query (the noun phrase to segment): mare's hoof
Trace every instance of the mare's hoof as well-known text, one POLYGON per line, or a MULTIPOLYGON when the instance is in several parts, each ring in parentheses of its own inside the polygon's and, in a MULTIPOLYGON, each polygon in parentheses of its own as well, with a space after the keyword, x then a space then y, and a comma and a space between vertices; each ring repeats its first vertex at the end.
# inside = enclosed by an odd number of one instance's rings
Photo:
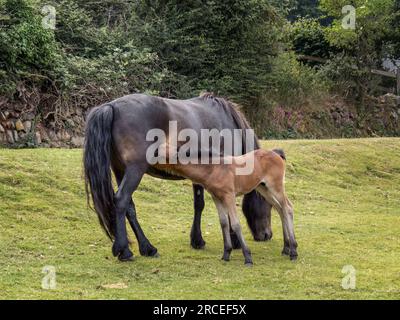
POLYGON ((116 257, 122 255, 128 255, 128 251, 131 255, 133 255, 129 248, 128 242, 125 243, 121 242, 114 241, 112 248, 112 252, 115 258, 116 257))
POLYGON ((132 252, 128 249, 125 249, 118 257, 119 261, 123 262, 127 262, 132 261, 134 260, 134 256, 132 252))
POLYGON ((130 262, 134 260, 134 257, 132 253, 132 256, 125 257, 121 256, 118 257, 119 261, 124 262, 130 262))
POLYGON ((151 257, 159 257, 159 255, 157 249, 150 244, 148 244, 139 248, 140 253, 142 256, 151 257))
POLYGON ((191 240, 191 244, 192 248, 197 250, 201 249, 205 249, 204 248, 206 244, 206 242, 201 238, 199 239, 193 239, 191 240))
POLYGON ((290 248, 286 247, 282 250, 282 255, 290 255, 290 248))
POLYGON ((245 262, 245 267, 253 267, 253 262, 245 262))

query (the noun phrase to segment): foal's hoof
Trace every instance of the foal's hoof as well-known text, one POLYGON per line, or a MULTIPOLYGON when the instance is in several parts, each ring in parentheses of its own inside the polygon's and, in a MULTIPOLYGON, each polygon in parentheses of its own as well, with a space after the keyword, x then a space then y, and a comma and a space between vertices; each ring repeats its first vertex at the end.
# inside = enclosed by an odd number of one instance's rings
POLYGON ((288 255, 289 257, 290 253, 290 248, 286 247, 284 247, 282 251, 282 255, 288 255))
POLYGON ((191 244, 192 248, 197 249, 195 250, 203 249, 204 249, 204 248, 206 244, 206 242, 201 238, 199 239, 191 239, 191 244))
POLYGON ((293 261, 297 260, 298 255, 296 254, 291 254, 290 256, 290 260, 293 261))
POLYGON ((245 262, 245 267, 253 267, 253 262, 245 262))
POLYGON ((230 261, 230 257, 225 255, 222 255, 224 256, 220 259, 226 262, 229 262, 230 261))

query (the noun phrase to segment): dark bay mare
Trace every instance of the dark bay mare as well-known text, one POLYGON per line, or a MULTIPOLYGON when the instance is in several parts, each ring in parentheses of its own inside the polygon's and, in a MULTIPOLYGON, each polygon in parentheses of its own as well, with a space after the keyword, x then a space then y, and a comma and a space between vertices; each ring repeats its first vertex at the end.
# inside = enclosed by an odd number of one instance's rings
MULTIPOLYGON (((134 93, 92 109, 87 119, 84 152, 84 165, 86 189, 89 202, 90 196, 101 225, 110 239, 114 241, 112 252, 122 261, 131 260, 133 255, 129 248, 125 219, 127 219, 135 234, 138 241, 140 254, 146 256, 158 256, 157 250, 146 237, 138 221, 132 194, 137 189, 144 174, 164 179, 179 180, 183 178, 158 169, 148 163, 145 152, 153 142, 146 139, 147 133, 153 129, 160 129, 168 135, 170 121, 176 121, 178 130, 189 128, 194 130, 200 134, 202 129, 232 130, 239 129, 245 130, 250 128, 245 118, 237 109, 234 104, 222 98, 217 98, 210 94, 205 94, 189 100, 174 100, 134 93), (111 169, 114 174, 118 185, 118 191, 114 193, 111 169)), ((271 206, 255 190, 243 196, 242 208, 249 227, 256 241, 268 240, 272 237, 271 226, 271 206)), ((204 208, 204 187, 194 184, 194 218, 191 234, 191 246, 197 249, 203 248, 205 244, 201 232, 201 215, 204 208)), ((231 230, 232 242, 236 248, 240 247, 239 241, 231 230)), ((254 136, 254 150, 259 148, 258 139, 254 136)), ((243 155, 246 149, 246 141, 243 137, 243 155)))

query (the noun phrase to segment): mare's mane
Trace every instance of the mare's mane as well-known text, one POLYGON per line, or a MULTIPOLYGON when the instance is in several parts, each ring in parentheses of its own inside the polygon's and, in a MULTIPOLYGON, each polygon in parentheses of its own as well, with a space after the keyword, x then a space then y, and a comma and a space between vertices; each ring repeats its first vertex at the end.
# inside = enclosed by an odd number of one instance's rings
MULTIPOLYGON (((246 134, 245 130, 251 128, 244 115, 240 110, 241 107, 237 104, 227 99, 220 97, 216 97, 213 93, 205 92, 200 95, 200 98, 206 101, 211 101, 215 104, 221 107, 226 114, 231 115, 233 120, 239 129, 243 129, 242 136, 242 143, 243 153, 247 152, 246 151, 246 134)), ((254 149, 259 149, 260 148, 258 140, 254 132, 254 149)))

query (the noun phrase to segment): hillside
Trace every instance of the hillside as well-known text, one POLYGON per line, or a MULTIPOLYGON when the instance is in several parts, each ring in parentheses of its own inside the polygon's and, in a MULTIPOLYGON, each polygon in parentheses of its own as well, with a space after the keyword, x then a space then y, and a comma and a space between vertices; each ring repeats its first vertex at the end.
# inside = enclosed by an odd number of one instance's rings
POLYGON ((133 263, 120 263, 112 257, 109 242, 99 227, 95 214, 87 209, 82 180, 81 150, 46 149, 0 150, 0 299, 46 298, 65 299, 155 299, 159 298, 174 299, 188 298, 197 299, 221 298, 226 299, 302 299, 306 298, 327 299, 368 299, 377 298, 398 299, 400 295, 400 240, 400 139, 377 139, 304 141, 264 141, 264 147, 284 147, 288 158, 287 191, 295 207, 295 229, 299 245, 299 258, 295 263, 281 256, 282 242, 282 230, 278 215, 273 211, 273 238, 271 242, 257 243, 252 240, 247 227, 243 226, 248 243, 253 253, 254 268, 244 268, 240 250, 233 252, 232 261, 224 264, 220 259, 223 245, 216 209, 208 196, 203 218, 203 235, 207 243, 205 250, 195 251, 189 247, 189 236, 192 217, 191 183, 164 181, 146 176, 135 196, 139 219, 147 235, 160 252, 161 258, 155 259, 140 257, 135 240, 132 247, 136 257, 133 263), (356 290, 342 290, 342 268, 346 265, 353 265, 357 272, 356 290), (42 290, 43 266, 56 267, 57 288, 53 290, 42 290))

